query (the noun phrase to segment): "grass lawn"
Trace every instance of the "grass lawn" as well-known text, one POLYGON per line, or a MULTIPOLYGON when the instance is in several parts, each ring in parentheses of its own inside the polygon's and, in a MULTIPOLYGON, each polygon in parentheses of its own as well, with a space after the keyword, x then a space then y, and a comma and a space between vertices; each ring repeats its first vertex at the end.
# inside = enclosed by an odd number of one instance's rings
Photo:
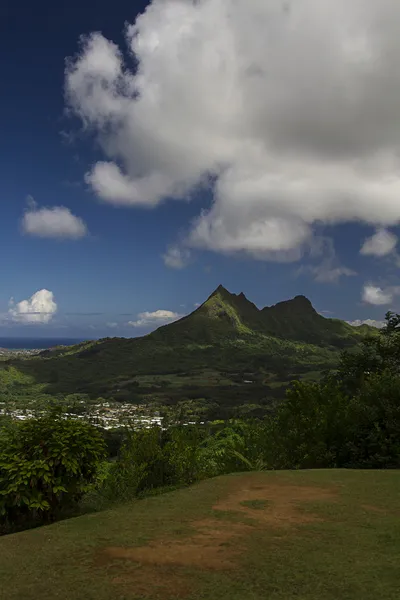
POLYGON ((111 510, 68 520, 49 526, 0 538, 0 600, 92 600, 186 599, 191 600, 393 600, 400 598, 400 471, 313 470, 289 472, 243 473, 208 480, 188 488, 134 502, 111 510))

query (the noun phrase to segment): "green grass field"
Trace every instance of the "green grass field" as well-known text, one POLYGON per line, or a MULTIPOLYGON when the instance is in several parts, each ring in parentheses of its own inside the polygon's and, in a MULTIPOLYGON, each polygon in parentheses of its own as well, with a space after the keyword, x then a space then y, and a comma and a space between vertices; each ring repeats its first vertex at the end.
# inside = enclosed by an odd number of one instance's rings
POLYGON ((185 598, 189 600, 397 600, 400 596, 400 471, 315 470, 288 472, 244 473, 211 479, 187 488, 133 502, 107 511, 67 520, 53 525, 0 538, 0 599, 5 600, 67 599, 72 600, 124 600, 185 598))

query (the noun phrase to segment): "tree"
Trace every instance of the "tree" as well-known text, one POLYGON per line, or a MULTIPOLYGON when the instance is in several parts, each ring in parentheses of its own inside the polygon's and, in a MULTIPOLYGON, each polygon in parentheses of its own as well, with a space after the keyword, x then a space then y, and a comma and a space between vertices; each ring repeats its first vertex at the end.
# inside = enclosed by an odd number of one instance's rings
POLYGON ((271 433, 273 442, 271 450, 273 456, 272 461, 276 468, 320 468, 341 466, 346 459, 343 455, 347 436, 349 400, 337 382, 332 379, 328 379, 323 383, 301 382, 296 382, 287 390, 286 398, 279 406, 273 422, 271 433))
POLYGON ((380 331, 378 335, 366 338, 357 350, 343 351, 337 373, 337 377, 343 387, 350 393, 356 393, 362 386, 365 380, 373 373, 380 373, 387 371, 395 375, 400 374, 400 315, 388 311, 385 316, 386 324, 380 331))
POLYGON ((67 419, 58 414, 51 413, 43 417, 19 422, 12 427, 5 429, 0 438, 0 513, 9 527, 54 520, 62 511, 75 505, 81 498, 95 478, 99 462, 106 457, 106 446, 100 432, 93 426, 81 419, 67 419))
POLYGON ((397 313, 393 313, 392 311, 388 311, 385 316, 386 324, 382 330, 383 335, 391 335, 394 333, 400 333, 400 315, 397 313))
POLYGON ((387 370, 380 373, 371 374, 364 382, 360 390, 351 400, 349 411, 350 418, 348 422, 349 426, 347 445, 348 460, 351 466, 357 468, 400 468, 400 376, 387 370))
POLYGON ((279 406, 272 425, 272 463, 279 468, 311 468, 322 467, 387 468, 400 467, 400 315, 388 312, 386 316, 386 325, 377 336, 365 339, 357 351, 346 351, 342 353, 339 368, 336 373, 328 374, 318 383, 296 382, 287 392, 285 401, 279 406))

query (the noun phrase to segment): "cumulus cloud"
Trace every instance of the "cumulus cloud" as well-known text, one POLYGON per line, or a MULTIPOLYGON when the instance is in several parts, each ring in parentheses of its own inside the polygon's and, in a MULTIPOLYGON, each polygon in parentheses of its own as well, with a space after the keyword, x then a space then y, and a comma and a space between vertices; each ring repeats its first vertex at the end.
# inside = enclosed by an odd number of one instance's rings
POLYGON ((311 250, 311 256, 315 258, 322 257, 321 263, 314 265, 302 265, 297 271, 297 275, 304 273, 310 273, 316 281, 326 283, 336 283, 344 276, 355 276, 357 273, 353 270, 343 265, 340 265, 334 248, 333 241, 329 238, 320 236, 315 238, 311 250))
POLYGON ((185 248, 181 248, 177 246, 170 246, 162 257, 166 266, 175 269, 182 269, 187 266, 190 259, 190 251, 185 248))
POLYGON ((183 315, 167 310, 157 310, 153 312, 143 312, 138 314, 138 319, 135 321, 130 321, 126 324, 133 327, 144 327, 153 326, 157 327, 180 319, 183 315))
POLYGON ((360 252, 362 255, 370 255, 378 257, 386 256, 395 252, 398 239, 397 236, 386 229, 382 228, 382 229, 377 230, 375 234, 365 240, 360 252))
POLYGON ((390 304, 395 296, 400 294, 400 286, 390 286, 383 289, 381 287, 371 284, 367 284, 363 286, 362 296, 362 300, 368 304, 377 305, 381 305, 390 304))
POLYGON ((341 277, 346 276, 355 276, 356 272, 353 270, 344 266, 333 267, 328 263, 322 263, 320 266, 310 267, 310 271, 314 276, 315 280, 319 282, 330 283, 337 283, 341 277))
POLYGON ((349 324, 353 326, 358 327, 363 325, 367 325, 373 327, 379 328, 380 329, 385 326, 385 322, 383 321, 376 320, 372 319, 368 319, 362 320, 358 319, 353 321, 348 321, 349 324))
POLYGON ((57 303, 55 302, 53 292, 46 289, 42 289, 33 294, 29 299, 20 301, 17 304, 12 297, 9 303, 9 309, 8 314, 11 320, 23 324, 48 324, 53 318, 57 311, 57 303))
POLYGON ((43 238, 63 238, 78 239, 87 235, 88 231, 86 225, 82 219, 74 215, 68 208, 61 206, 38 208, 35 202, 31 201, 28 209, 24 214, 22 221, 22 231, 27 234, 43 238))
POLYGON ((134 23, 125 27, 126 61, 122 49, 99 33, 87 34, 76 57, 67 61, 65 87, 67 104, 96 135, 104 156, 90 170, 85 179, 102 200, 116 204, 153 207, 168 198, 184 198, 199 185, 209 185, 213 191, 212 207, 199 215, 188 232, 184 245, 228 253, 244 251, 262 260, 297 260, 308 247, 315 222, 332 224, 357 220, 384 228, 400 221, 400 69, 399 3, 392 0, 305 0, 287 3, 268 0, 153 0, 134 23))

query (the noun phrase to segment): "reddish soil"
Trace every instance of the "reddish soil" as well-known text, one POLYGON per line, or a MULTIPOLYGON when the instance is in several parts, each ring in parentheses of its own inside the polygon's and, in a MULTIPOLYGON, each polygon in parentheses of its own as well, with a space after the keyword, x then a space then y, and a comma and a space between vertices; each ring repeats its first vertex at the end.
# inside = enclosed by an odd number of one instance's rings
POLYGON ((225 499, 213 507, 216 510, 233 511, 238 512, 259 522, 274 527, 283 527, 313 522, 322 520, 311 512, 302 512, 300 504, 325 500, 333 500, 337 494, 332 489, 301 486, 286 485, 279 483, 270 483, 266 482, 262 485, 252 483, 253 479, 240 478, 236 491, 232 491, 225 499), (253 508, 244 505, 241 503, 262 500, 268 501, 268 505, 265 509, 253 508))
POLYGON ((370 512, 376 513, 379 514, 387 514, 387 512, 386 510, 376 506, 370 505, 361 505, 361 508, 370 512))

